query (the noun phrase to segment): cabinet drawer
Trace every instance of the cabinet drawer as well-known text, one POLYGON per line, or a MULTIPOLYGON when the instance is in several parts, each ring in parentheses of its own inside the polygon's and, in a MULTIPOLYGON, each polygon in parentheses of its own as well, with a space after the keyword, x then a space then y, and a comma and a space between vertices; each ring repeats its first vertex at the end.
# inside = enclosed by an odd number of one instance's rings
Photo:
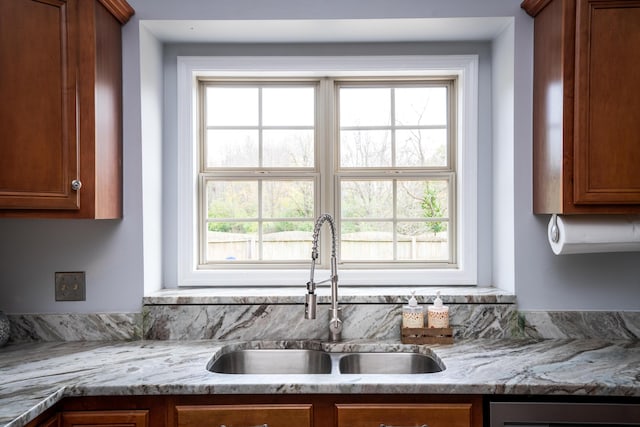
POLYGON ((176 418, 178 427, 252 427, 256 426, 281 427, 311 427, 312 409, 312 404, 285 404, 283 405, 188 405, 175 407, 176 418))
POLYGON ((379 427, 383 425, 389 427, 414 427, 427 425, 429 427, 470 427, 472 422, 472 404, 452 404, 336 404, 337 427, 379 427))
MULTIPOLYGON (((59 427, 60 425, 60 418, 59 414, 56 414, 56 415, 50 418, 43 422, 35 424, 32 425, 34 425, 38 427, 59 427)), ((28 426, 30 426, 33 424, 29 424, 28 426)))
POLYGON ((106 410, 102 411, 78 411, 62 412, 61 427, 88 427, 92 426, 101 427, 146 427, 150 424, 148 423, 149 415, 147 410, 106 410))

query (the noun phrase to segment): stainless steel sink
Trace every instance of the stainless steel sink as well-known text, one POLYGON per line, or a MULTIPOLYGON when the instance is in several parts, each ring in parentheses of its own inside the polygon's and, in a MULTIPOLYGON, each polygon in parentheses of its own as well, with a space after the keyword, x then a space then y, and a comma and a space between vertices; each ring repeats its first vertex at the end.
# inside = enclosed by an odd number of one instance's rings
POLYGON ((332 360, 328 353, 316 350, 296 349, 243 349, 224 354, 210 363, 209 370, 216 373, 235 374, 327 374, 332 372, 332 360))
POLYGON ((444 368, 438 361, 429 355, 414 353, 397 353, 385 352, 383 353, 354 353, 343 355, 339 360, 339 372, 345 374, 413 374, 441 372, 444 368))
POLYGON ((207 369, 212 372, 223 374, 337 374, 419 374, 440 372, 444 370, 444 366, 435 355, 403 352, 363 352, 333 353, 320 350, 304 349, 239 349, 224 353, 212 359, 208 364, 207 369))

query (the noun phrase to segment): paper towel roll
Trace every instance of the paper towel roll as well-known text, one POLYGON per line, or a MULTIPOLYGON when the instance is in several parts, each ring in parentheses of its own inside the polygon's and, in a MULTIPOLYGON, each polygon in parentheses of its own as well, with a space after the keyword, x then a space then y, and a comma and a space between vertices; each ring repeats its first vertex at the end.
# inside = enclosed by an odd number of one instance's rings
POLYGON ((602 215, 577 215, 567 216, 553 215, 548 225, 548 237, 552 250, 556 255, 607 252, 619 252, 640 251, 640 216, 602 215))

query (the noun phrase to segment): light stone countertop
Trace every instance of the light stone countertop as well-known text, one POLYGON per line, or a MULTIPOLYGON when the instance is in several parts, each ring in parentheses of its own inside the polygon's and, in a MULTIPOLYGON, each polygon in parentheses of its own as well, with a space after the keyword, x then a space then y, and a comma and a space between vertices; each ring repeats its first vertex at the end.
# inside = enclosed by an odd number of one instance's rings
POLYGON ((102 342, 67 342, 12 344, 0 349, 0 426, 21 427, 66 396, 204 394, 249 393, 255 394, 362 393, 493 394, 512 394, 606 396, 640 396, 640 341, 564 340, 527 341, 473 339, 446 345, 422 346, 404 345, 397 342, 355 341, 333 344, 314 342, 272 342, 173 341, 102 342), (234 348, 261 347, 272 348, 285 346, 320 347, 331 352, 364 351, 412 351, 428 353, 432 350, 446 367, 443 372, 413 375, 356 375, 334 374, 306 375, 235 375, 214 374, 206 370, 207 363, 216 353, 234 348))

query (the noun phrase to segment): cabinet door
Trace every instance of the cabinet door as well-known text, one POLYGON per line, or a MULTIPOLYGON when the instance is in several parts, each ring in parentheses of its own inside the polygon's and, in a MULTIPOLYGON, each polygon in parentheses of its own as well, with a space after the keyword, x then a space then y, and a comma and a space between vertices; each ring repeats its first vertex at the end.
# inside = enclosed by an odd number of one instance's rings
POLYGON ((78 177, 78 144, 76 96, 76 80, 75 2, 55 0, 13 0, 0 2, 0 91, 2 98, 0 105, 0 206, 12 209, 79 209, 79 194, 72 189, 72 181, 78 177))
POLYGON ((336 404, 337 420, 337 427, 413 427, 417 426, 440 427, 470 427, 472 423, 472 404, 450 404, 336 404))
POLYGON ((265 426, 272 427, 311 427, 312 411, 312 405, 302 404, 293 404, 271 405, 263 404, 259 405, 197 405, 175 406, 177 427, 261 427, 265 426))
POLYGON ((576 30, 576 63, 575 122, 574 203, 579 204, 640 204, 640 78, 640 0, 578 0, 576 30))
POLYGON ((61 415, 57 414, 56 415, 50 418, 44 422, 38 424, 37 423, 38 427, 58 427, 60 426, 59 421, 60 423, 60 416, 61 415))
POLYGON ((61 421, 61 427, 87 427, 91 426, 104 427, 147 427, 149 415, 147 410, 113 410, 115 411, 106 410, 104 411, 71 411, 62 413, 61 421))
POLYGON ((0 5, 0 92, 2 99, 0 106, 0 217, 94 218, 99 219, 122 218, 122 57, 121 26, 134 12, 125 0, 2 0, 0 5))

